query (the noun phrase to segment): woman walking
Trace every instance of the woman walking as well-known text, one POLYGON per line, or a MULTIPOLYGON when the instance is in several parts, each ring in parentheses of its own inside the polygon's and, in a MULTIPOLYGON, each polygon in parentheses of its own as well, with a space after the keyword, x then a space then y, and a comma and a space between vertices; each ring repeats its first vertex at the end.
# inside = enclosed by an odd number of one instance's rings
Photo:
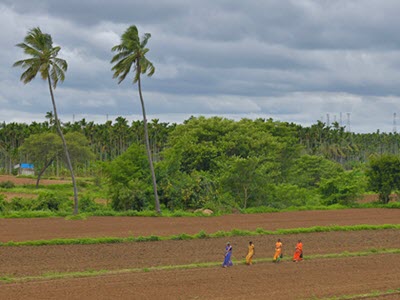
POLYGON ((250 241, 249 244, 248 249, 248 253, 246 257, 246 264, 248 265, 252 265, 252 259, 255 253, 255 247, 252 241, 250 241))
POLYGON ((233 264, 231 260, 232 250, 232 245, 231 247, 230 242, 228 242, 225 248, 224 261, 222 265, 224 268, 232 266, 233 264))
POLYGON ((303 245, 301 241, 302 240, 298 240, 298 242, 297 242, 293 258, 293 262, 298 262, 302 260, 303 258, 303 245))
POLYGON ((283 256, 282 253, 282 247, 283 245, 280 239, 278 239, 275 245, 275 253, 273 259, 274 262, 279 262, 283 256))

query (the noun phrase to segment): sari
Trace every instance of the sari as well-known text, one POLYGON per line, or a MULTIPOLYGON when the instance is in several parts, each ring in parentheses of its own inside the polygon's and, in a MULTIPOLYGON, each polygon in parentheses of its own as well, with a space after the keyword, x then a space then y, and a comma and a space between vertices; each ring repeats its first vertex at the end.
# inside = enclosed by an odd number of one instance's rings
POLYGON ((254 244, 252 244, 248 246, 248 253, 246 257, 246 263, 247 265, 251 265, 252 263, 252 258, 254 255, 254 248, 255 248, 254 244))
POLYGON ((275 253, 273 259, 274 262, 279 262, 281 258, 282 252, 282 244, 279 240, 277 243, 276 241, 275 249, 275 253))
POLYGON ((293 258, 293 262, 297 262, 302 260, 303 258, 303 244, 300 242, 299 241, 296 245, 296 246, 293 258))
POLYGON ((232 251, 232 247, 229 243, 225 248, 224 262, 223 262, 222 266, 225 267, 229 267, 233 265, 232 261, 231 260, 232 251))

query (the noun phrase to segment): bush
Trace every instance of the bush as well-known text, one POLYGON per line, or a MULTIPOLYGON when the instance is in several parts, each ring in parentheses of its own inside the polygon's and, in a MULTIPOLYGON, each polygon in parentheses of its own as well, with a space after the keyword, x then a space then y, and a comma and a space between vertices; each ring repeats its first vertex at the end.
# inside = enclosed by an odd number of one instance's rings
POLYGON ((78 187, 85 188, 89 185, 88 182, 81 180, 77 180, 76 183, 78 187))
POLYGON ((40 194, 36 201, 34 201, 34 204, 32 208, 34 210, 40 210, 61 211, 68 211, 72 209, 72 202, 67 196, 63 195, 59 195, 52 192, 45 192, 40 194))
POLYGON ((13 197, 10 202, 6 204, 7 209, 11 211, 28 211, 32 210, 33 202, 35 200, 18 197, 13 197))
POLYGON ((148 204, 147 199, 149 196, 148 185, 144 183, 139 180, 133 179, 128 184, 128 186, 121 184, 114 185, 111 189, 111 205, 114 210, 118 211, 131 210, 135 210, 139 211, 144 209, 148 204))
POLYGON ((16 187, 15 186, 15 184, 11 181, 3 181, 5 182, 0 182, 0 188, 4 188, 8 189, 16 187))
POLYGON ((1 193, 0 195, 0 212, 4 212, 6 209, 7 202, 5 200, 3 195, 1 193))
POLYGON ((78 202, 80 212, 94 212, 100 210, 101 210, 102 206, 98 204, 94 201, 94 199, 89 196, 82 196, 79 200, 79 204, 78 202))

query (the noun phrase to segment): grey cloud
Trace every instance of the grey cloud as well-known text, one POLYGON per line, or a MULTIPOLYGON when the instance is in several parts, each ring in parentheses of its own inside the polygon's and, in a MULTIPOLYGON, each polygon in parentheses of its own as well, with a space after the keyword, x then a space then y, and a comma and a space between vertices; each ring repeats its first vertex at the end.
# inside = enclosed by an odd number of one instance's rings
MULTIPOLYGON (((152 78, 143 77, 144 95, 149 115, 176 120, 199 114, 208 116, 216 114, 233 118, 248 117, 273 117, 281 120, 310 124, 327 113, 338 115, 339 111, 352 113, 353 129, 375 131, 374 125, 390 130, 386 120, 395 110, 400 111, 400 69, 400 36, 396 31, 400 24, 397 14, 400 8, 399 1, 358 0, 316 1, 312 0, 230 1, 106 1, 69 1, 45 0, 41 1, 3 0, 0 5, 0 26, 7 29, 0 32, 0 102, 3 110, 18 112, 25 118, 42 116, 51 108, 47 87, 39 78, 25 87, 18 80, 21 70, 11 68, 13 61, 23 58, 23 53, 14 45, 22 40, 29 28, 38 26, 53 36, 54 43, 63 47, 60 56, 68 60, 69 66, 65 82, 56 89, 56 96, 61 113, 66 119, 73 115, 87 115, 102 121, 106 115, 113 116, 123 115, 141 118, 136 88, 128 77, 120 86, 112 77, 110 60, 112 56, 111 47, 119 42, 120 36, 129 25, 136 24, 141 33, 149 32, 153 35, 148 44, 150 51, 147 56, 156 65, 156 72, 152 78), (368 121, 372 110, 374 122, 368 121)), ((8 114, 0 114, 0 118, 11 119, 8 114)))

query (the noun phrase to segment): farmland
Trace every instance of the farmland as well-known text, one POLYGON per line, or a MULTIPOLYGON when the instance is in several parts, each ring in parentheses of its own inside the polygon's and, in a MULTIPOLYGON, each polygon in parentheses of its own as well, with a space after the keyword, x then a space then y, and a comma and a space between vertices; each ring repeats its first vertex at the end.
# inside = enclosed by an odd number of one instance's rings
POLYGON ((277 235, 272 234, 173 240, 166 237, 183 233, 195 234, 203 230, 209 234, 219 231, 246 230, 254 232, 259 228, 272 231, 286 229, 336 225, 351 229, 352 225, 369 224, 373 225, 400 224, 400 211, 396 209, 348 209, 346 210, 291 212, 246 215, 242 214, 213 217, 163 218, 139 217, 90 217, 85 220, 66 220, 62 218, 16 219, 0 219, 1 242, 39 240, 143 236, 157 235, 162 240, 156 241, 91 244, 85 245, 73 243, 64 245, 26 246, 7 246, 3 244, 0 249, 1 283, 2 297, 9 299, 106 299, 117 297, 123 299, 221 299, 227 296, 236 299, 319 299, 350 296, 354 299, 363 295, 369 299, 398 299, 400 284, 400 229, 347 230, 278 235, 284 242, 284 260, 278 264, 272 264, 271 259, 277 235), (233 245, 234 267, 226 269, 220 268, 224 245, 228 239, 233 245), (289 260, 297 239, 303 239, 305 251, 305 260, 295 264, 289 260), (243 264, 249 239, 256 244, 255 264, 249 267, 243 264))

